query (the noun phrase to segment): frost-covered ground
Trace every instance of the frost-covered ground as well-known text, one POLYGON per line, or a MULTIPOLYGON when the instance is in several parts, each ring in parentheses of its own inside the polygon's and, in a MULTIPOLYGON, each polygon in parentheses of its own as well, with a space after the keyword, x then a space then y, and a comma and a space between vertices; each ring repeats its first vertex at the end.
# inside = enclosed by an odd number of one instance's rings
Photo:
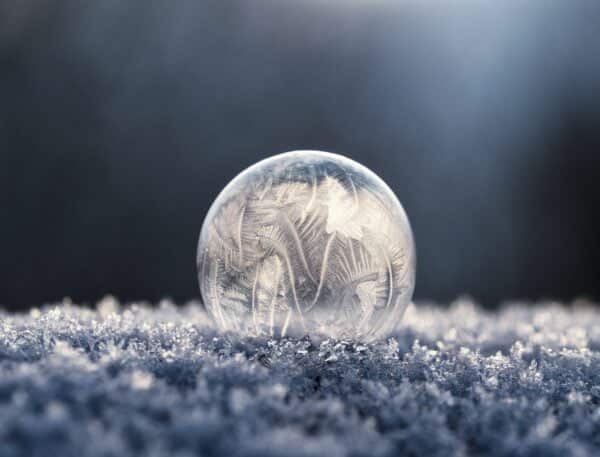
POLYGON ((67 304, 35 310, 26 315, 0 314, 0 456, 193 456, 407 456, 498 455, 559 456, 600 454, 600 310, 584 305, 565 307, 557 305, 509 306, 497 313, 488 313, 463 300, 447 309, 422 306, 408 310, 402 330, 388 339, 371 345, 326 340, 288 339, 276 341, 217 335, 200 309, 192 304, 181 308, 165 303, 157 309, 141 306, 120 307, 108 298, 92 311, 67 304))

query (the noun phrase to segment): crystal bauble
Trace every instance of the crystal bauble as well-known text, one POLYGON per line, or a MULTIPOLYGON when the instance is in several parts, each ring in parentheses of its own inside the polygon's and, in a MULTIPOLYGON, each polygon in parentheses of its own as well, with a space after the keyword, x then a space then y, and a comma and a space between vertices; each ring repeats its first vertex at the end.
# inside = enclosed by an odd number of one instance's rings
POLYGON ((268 158, 246 169, 227 185, 210 208, 200 234, 197 262, 200 287, 204 305, 221 330, 278 336, 318 333, 339 338, 370 340, 387 334, 396 327, 412 297, 415 280, 415 249, 410 225, 401 204, 387 185, 369 169, 340 155, 316 151, 294 151, 268 158))

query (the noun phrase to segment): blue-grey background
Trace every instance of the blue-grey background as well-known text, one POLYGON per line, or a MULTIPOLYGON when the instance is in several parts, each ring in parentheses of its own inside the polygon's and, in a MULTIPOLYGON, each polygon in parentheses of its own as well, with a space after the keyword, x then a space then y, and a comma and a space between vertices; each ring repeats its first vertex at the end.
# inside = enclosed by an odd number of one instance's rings
POLYGON ((24 0, 0 2, 0 304, 13 310, 70 296, 75 300, 92 302, 110 292, 125 300, 170 297, 180 301, 198 296, 195 268, 196 241, 204 215, 219 190, 243 168, 268 155, 294 149, 319 149, 342 153, 365 164, 387 181, 402 201, 414 226, 419 256, 416 298, 444 301, 467 292, 491 308, 509 298, 600 298, 600 215, 600 3, 596 1, 401 1, 368 0, 230 1, 77 1, 24 0))

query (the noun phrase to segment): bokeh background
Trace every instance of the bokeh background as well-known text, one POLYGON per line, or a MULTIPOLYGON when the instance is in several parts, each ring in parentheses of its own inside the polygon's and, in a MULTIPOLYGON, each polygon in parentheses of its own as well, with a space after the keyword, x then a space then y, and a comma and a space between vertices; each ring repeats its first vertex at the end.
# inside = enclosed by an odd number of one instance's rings
POLYGON ((198 297, 195 267, 196 241, 205 214, 220 189, 243 168, 268 155, 295 149, 319 149, 342 153, 367 165, 387 181, 402 201, 413 224, 419 255, 416 298, 445 301, 468 293, 490 308, 510 298, 600 299, 600 3, 596 1, 456 1, 310 0, 102 1, 95 2, 24 0, 0 3, 0 305, 13 311, 68 297, 91 304, 109 292, 124 300, 198 297))

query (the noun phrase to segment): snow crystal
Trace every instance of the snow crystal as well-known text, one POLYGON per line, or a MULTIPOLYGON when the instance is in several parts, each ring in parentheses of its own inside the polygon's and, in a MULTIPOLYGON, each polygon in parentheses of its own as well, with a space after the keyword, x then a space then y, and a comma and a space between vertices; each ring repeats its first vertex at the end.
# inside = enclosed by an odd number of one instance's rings
POLYGON ((600 454, 600 308, 580 302, 570 306, 548 303, 529 307, 523 304, 508 305, 496 312, 487 312, 465 299, 448 307, 410 306, 401 329, 385 340, 369 344, 315 337, 275 339, 243 337, 217 333, 197 302, 180 307, 165 301, 155 308, 142 304, 123 305, 108 297, 93 310, 75 306, 67 301, 56 306, 37 308, 26 314, 0 313, 0 456, 193 456, 381 456, 404 455, 583 456, 600 454))

